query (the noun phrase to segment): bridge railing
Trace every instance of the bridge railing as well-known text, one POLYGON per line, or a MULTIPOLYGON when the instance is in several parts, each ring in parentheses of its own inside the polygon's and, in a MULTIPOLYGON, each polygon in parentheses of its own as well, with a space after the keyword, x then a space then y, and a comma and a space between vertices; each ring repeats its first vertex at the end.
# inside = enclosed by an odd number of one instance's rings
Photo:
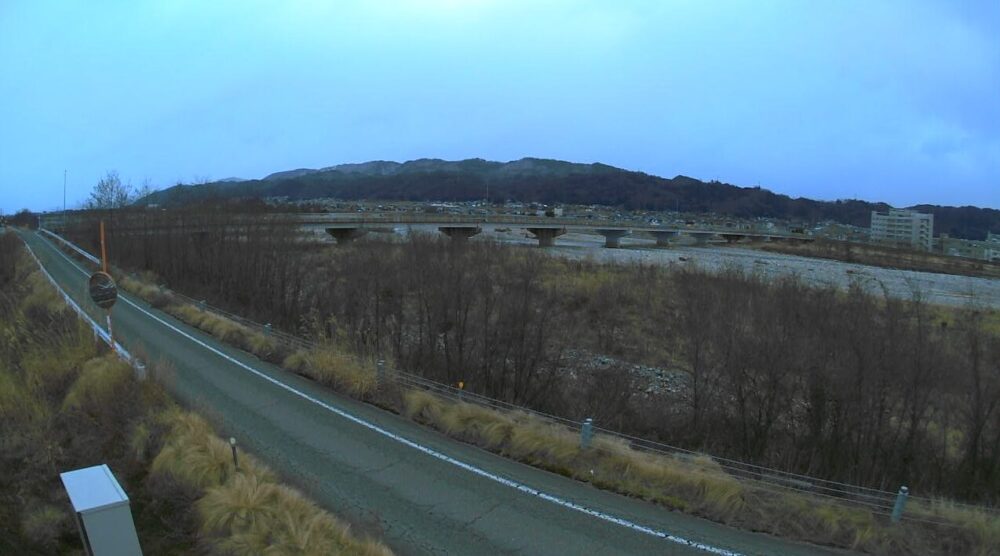
MULTIPOLYGON (((294 215, 297 221, 307 225, 338 224, 354 224, 359 226, 397 224, 401 225, 426 224, 483 225, 481 224, 550 227, 567 226, 590 229, 629 229, 637 231, 664 231, 685 233, 745 234, 795 238, 809 237, 799 233, 773 231, 756 227, 714 227, 679 225, 668 225, 626 220, 616 220, 596 218, 556 217, 545 217, 525 215, 497 214, 484 215, 480 214, 460 214, 410 213, 327 213, 294 215)), ((286 219, 290 215, 274 216, 275 219, 286 219)))

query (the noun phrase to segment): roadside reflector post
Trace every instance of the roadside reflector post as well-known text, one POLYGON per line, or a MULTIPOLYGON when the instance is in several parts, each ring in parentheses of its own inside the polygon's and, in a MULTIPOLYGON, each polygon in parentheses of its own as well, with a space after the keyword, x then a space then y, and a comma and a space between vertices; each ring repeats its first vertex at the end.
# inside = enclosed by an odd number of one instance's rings
POLYGON ((580 445, 581 449, 589 449, 593 435, 593 422, 592 418, 586 418, 581 426, 580 441, 580 445))
POLYGON ((380 359, 376 361, 376 384, 378 388, 384 387, 386 378, 385 373, 385 361, 380 359))
POLYGON ((272 327, 271 323, 266 323, 264 326, 264 332, 265 336, 270 336, 272 331, 272 327))
POLYGON ((908 496, 908 487, 904 486, 901 486, 897 495, 891 517, 892 523, 898 523, 902 517, 908 496))
POLYGON ((234 469, 238 471, 239 470, 238 461, 236 441, 235 437, 230 437, 229 442, 231 446, 232 453, 234 464, 234 469))
POLYGON ((203 299, 198 301, 198 306, 200 310, 204 311, 206 308, 206 300, 203 299))

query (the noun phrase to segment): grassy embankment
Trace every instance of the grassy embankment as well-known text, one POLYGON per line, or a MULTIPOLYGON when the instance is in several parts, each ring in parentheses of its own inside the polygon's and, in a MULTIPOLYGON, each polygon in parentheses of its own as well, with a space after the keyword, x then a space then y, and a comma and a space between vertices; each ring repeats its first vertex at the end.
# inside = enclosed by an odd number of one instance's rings
MULTIPOLYGON (((963 509, 942 501, 929 507, 910 503, 909 514, 950 524, 932 525, 909 522, 895 524, 863 508, 816 495, 785 491, 750 481, 737 480, 707 456, 688 457, 653 454, 635 450, 619 439, 598 435, 590 449, 580 449, 578 433, 524 413, 499 411, 439 397, 428 392, 378 384, 373 365, 328 345, 312 351, 291 353, 280 363, 286 369, 311 378, 342 393, 386 407, 462 441, 473 444, 510 458, 604 488, 730 525, 799 540, 879 554, 992 554, 1000 544, 1000 519, 988 513, 963 509)), ((265 351, 254 350, 251 330, 195 308, 162 301, 167 291, 135 280, 124 287, 155 305, 165 306, 174 315, 224 340, 227 336, 239 339, 236 345, 272 361, 281 348, 270 347, 265 351), (244 329, 233 334, 233 327, 244 329)))
MULTIPOLYGON (((0 237, 0 357, 0 553, 35 554, 77 554, 81 551, 71 511, 57 473, 106 462, 128 492, 140 541, 147 554, 389 554, 389 550, 378 542, 353 536, 348 526, 322 510, 297 491, 281 484, 275 474, 249 454, 241 454, 239 470, 234 469, 230 448, 202 418, 177 406, 155 380, 139 381, 131 368, 96 344, 92 332, 66 306, 11 233, 0 237)), ((162 366, 150 365, 151 375, 156 377, 162 366)))

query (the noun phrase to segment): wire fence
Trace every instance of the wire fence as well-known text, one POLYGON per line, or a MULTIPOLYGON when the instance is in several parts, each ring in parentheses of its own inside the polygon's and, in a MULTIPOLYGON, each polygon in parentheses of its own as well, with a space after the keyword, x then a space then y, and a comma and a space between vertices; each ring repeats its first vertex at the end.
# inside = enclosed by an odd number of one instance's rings
MULTIPOLYGON (((593 431, 620 441, 633 450, 690 461, 696 458, 708 458, 730 475, 742 481, 786 491, 817 496, 835 502, 863 508, 877 515, 890 517, 900 493, 804 475, 723 457, 719 457, 593 425, 593 431)), ((519 412, 531 417, 563 426, 575 433, 580 433, 584 423, 556 415, 550 414, 469 391, 454 385, 438 382, 403 370, 386 368, 379 371, 380 379, 388 379, 400 387, 421 389, 458 402, 468 403, 503 412, 519 412)), ((272 337, 295 350, 311 350, 321 347, 320 343, 283 331, 275 330, 270 324, 262 324, 210 305, 204 300, 198 300, 160 286, 173 297, 272 337)), ((903 520, 943 526, 955 526, 952 522, 934 518, 940 508, 979 512, 1000 516, 1000 508, 908 495, 908 512, 902 515, 903 520)), ((85 258, 97 264, 96 258, 63 238, 47 230, 42 230, 85 258)))

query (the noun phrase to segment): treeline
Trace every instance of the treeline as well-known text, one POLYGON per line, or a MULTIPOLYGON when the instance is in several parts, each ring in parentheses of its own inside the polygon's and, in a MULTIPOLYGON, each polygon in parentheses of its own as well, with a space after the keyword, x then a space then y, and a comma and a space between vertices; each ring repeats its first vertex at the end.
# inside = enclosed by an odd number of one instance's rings
POLYGON ((27 209, 23 209, 12 215, 0 218, 0 222, 1 222, 7 225, 19 226, 27 228, 34 229, 38 227, 38 215, 27 209))
MULTIPOLYGON (((997 503, 1000 499, 1000 325, 997 313, 939 308, 915 298, 906 301, 873 294, 858 285, 846 291, 808 286, 793 277, 772 281, 736 270, 715 273, 689 267, 609 266, 551 258, 539 251, 483 241, 464 244, 437 237, 411 236, 400 242, 369 240, 344 247, 316 246, 290 229, 247 214, 183 212, 147 215, 108 231, 111 257, 124 266, 152 271, 174 288, 279 327, 339 343, 360 354, 388 358, 404 369, 498 398, 577 419, 590 416, 606 426, 698 450, 820 477, 888 489, 905 484, 915 491, 997 503), (667 382, 647 374, 627 372, 627 361, 681 372, 667 382)), ((77 230, 71 238, 95 249, 93 231, 77 230)))

